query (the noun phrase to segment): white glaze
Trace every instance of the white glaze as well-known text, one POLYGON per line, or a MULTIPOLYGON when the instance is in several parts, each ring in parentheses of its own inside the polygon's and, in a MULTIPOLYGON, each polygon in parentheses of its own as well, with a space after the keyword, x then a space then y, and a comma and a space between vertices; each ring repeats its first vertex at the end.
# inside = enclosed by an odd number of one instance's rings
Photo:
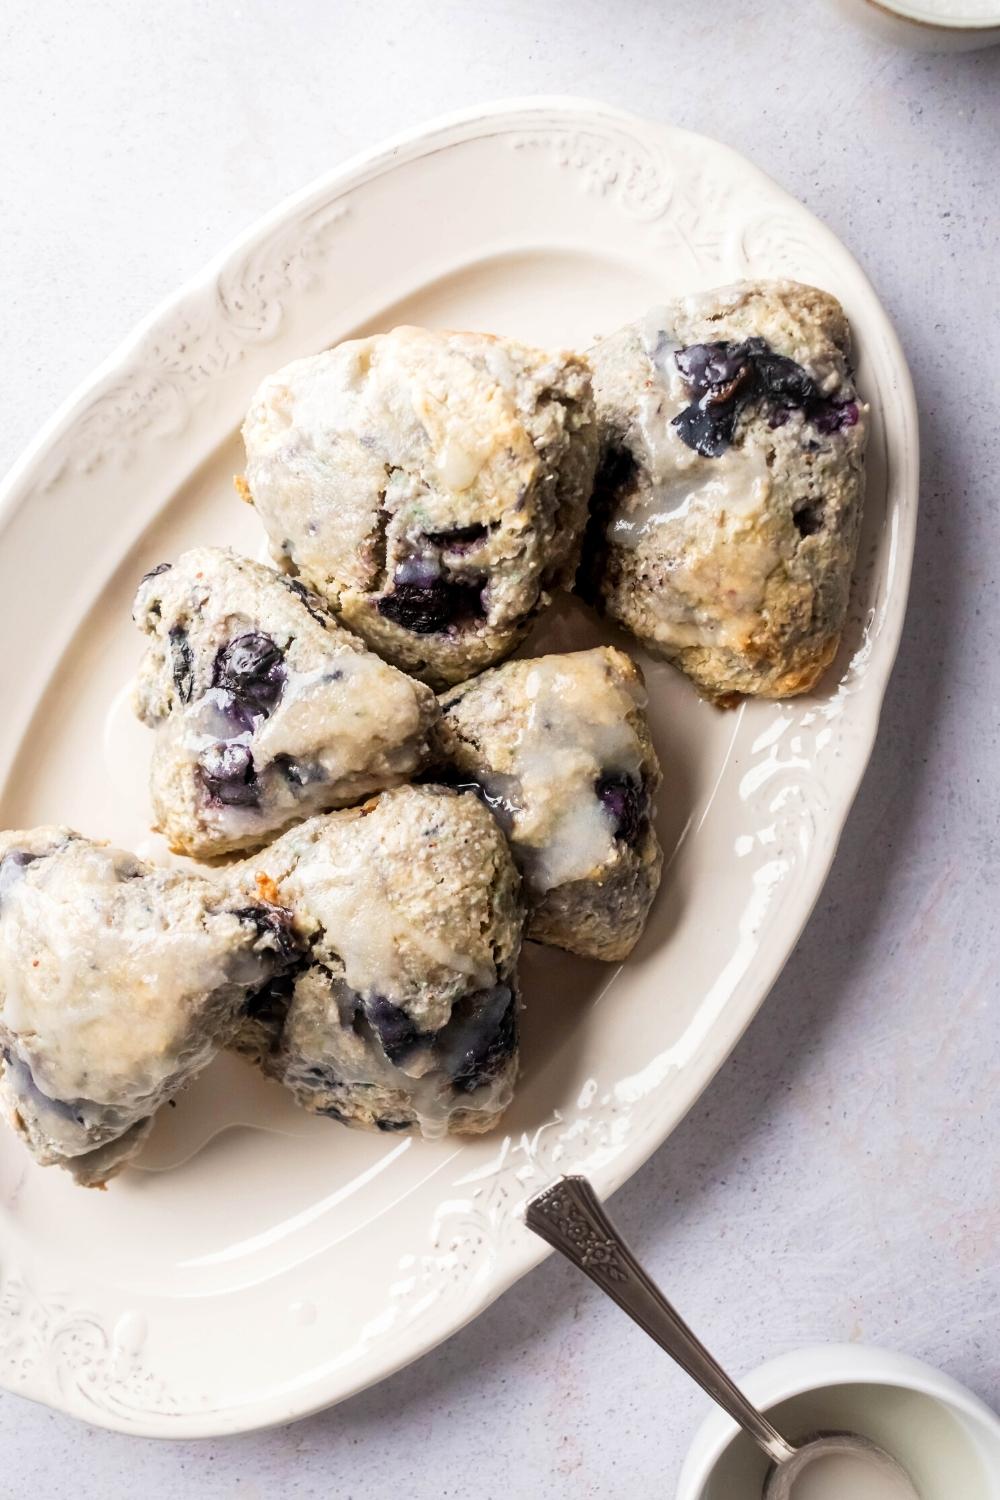
POLYGON ((255 396, 244 425, 248 478, 260 513, 268 525, 287 526, 292 506, 298 535, 296 558, 307 571, 314 564, 324 577, 331 556, 340 556, 349 577, 359 570, 371 527, 370 500, 391 482, 412 486, 416 474, 426 469, 447 490, 461 495, 473 488, 495 509, 512 508, 539 466, 535 449, 517 411, 512 370, 502 351, 489 347, 489 380, 461 348, 419 328, 401 326, 381 338, 354 340, 314 357, 295 361, 265 381, 255 396), (330 507, 329 494, 337 494, 337 507, 330 507))
POLYGON ((718 457, 705 458, 682 441, 672 420, 691 398, 673 355, 680 346, 668 323, 667 309, 653 306, 640 321, 640 338, 650 362, 651 379, 640 395, 631 441, 640 449, 652 488, 630 495, 617 507, 608 529, 609 540, 628 550, 651 543, 657 552, 687 559, 669 569, 655 596, 655 612, 663 627, 660 640, 670 646, 739 646, 758 618, 768 577, 779 561, 780 554, 766 527, 771 480, 763 452, 753 446, 730 447, 718 457), (723 596, 728 607, 723 615, 710 605, 723 596))
POLYGON ((319 913, 329 943, 343 959, 346 983, 356 992, 392 994, 400 989, 399 947, 402 941, 426 955, 429 962, 467 976, 478 987, 493 983, 493 973, 484 966, 478 966, 467 953, 435 937, 426 926, 409 920, 398 904, 390 899, 379 864, 369 860, 363 841, 354 848, 346 837, 331 846, 318 842, 281 885, 283 899, 319 913))
MULTIPOLYGON (((46 565, 35 571, 9 548, 0 605, 9 640, 32 639, 31 672, 7 674, 0 740, 5 771, 22 739, 28 753, 7 782, 4 822, 42 821, 51 811, 131 846, 146 834, 146 815, 123 801, 96 754, 109 697, 134 667, 135 645, 120 628, 139 572, 209 534, 254 552, 260 543, 252 510, 232 503, 228 486, 241 457, 228 429, 253 383, 278 361, 402 316, 440 326, 491 326, 580 347, 674 285, 717 281, 738 251, 762 275, 787 265, 838 290, 866 335, 861 360, 888 453, 869 498, 874 578, 861 574, 859 606, 874 611, 863 654, 842 689, 777 712, 758 705, 725 717, 707 709, 664 667, 649 673, 655 733, 679 773, 661 807, 673 843, 690 817, 640 963, 628 964, 598 1005, 608 974, 532 948, 526 962, 533 1062, 513 1104, 508 1133, 441 1147, 345 1131, 305 1116, 239 1064, 212 1070, 158 1126, 151 1153, 186 1144, 183 1167, 123 1180, 105 1195, 78 1194, 70 1225, 61 1175, 29 1169, 5 1220, 6 1264, 24 1247, 36 1272, 24 1296, 12 1281, 0 1369, 2 1383, 105 1426, 175 1438, 285 1421, 380 1378, 466 1322, 540 1256, 517 1220, 523 1196, 562 1170, 586 1170, 602 1195, 626 1179, 683 1115, 754 1013, 813 904, 865 760, 902 616, 915 506, 912 403, 904 361, 867 282, 825 230, 744 160, 706 140, 591 107, 549 103, 447 125, 315 190, 247 238, 155 323, 154 336, 116 356, 114 392, 95 384, 10 484, 7 515, 46 565), (148 1315, 151 1336, 140 1368, 120 1370, 101 1350, 126 1307, 148 1315), (399 225, 430 211, 448 217, 447 246, 430 245, 418 268, 399 225), (285 1309, 293 1297, 318 1306, 316 1324, 288 1336, 285 1309), (247 1073, 251 1108, 231 1098, 232 1073, 247 1073), (87 616, 81 592, 102 586, 101 606, 87 616), (734 860, 732 840, 744 834, 753 852, 734 860), (73 632, 64 670, 43 687, 73 632), (385 306, 417 279, 404 310, 385 306), (155 527, 129 555, 141 525, 155 527)), ((579 1487, 579 1459, 605 1476, 604 1454, 570 1421, 566 1464, 551 1479, 560 1494, 579 1487)), ((532 642, 536 651, 593 645, 596 627, 575 611, 532 642)), ((489 1320, 488 1344, 468 1333, 478 1366, 511 1366, 489 1320)), ((398 1377, 405 1389, 428 1395, 420 1370, 398 1377)), ((390 1441, 369 1447, 383 1475, 390 1441)), ((477 1415, 477 1459, 491 1469, 477 1415)), ((411 1463, 417 1488, 439 1482, 411 1463)), ((19 1422, 32 1425, 34 1408, 18 1402, 19 1422)), ((661 1489, 675 1450, 658 1459, 661 1489)))
POLYGON ((411 741, 420 724, 419 706, 408 678, 388 671, 381 659, 369 653, 345 653, 329 666, 307 673, 290 674, 274 713, 257 728, 254 738, 256 764, 258 751, 267 763, 284 754, 301 758, 312 755, 323 768, 330 782, 373 768, 382 757, 400 762, 404 769, 413 769, 415 757, 411 741))
POLYGON ((593 792, 598 777, 611 770, 637 776, 642 754, 627 715, 645 703, 645 691, 637 684, 627 686, 611 680, 602 656, 596 654, 574 655, 571 668, 562 666, 554 654, 535 664, 524 686, 531 706, 514 752, 512 773, 520 784, 519 804, 513 815, 512 831, 525 862, 526 877, 539 892, 574 880, 586 878, 614 857, 614 831, 610 817, 593 792))
POLYGON ((151 771, 151 793, 157 820, 174 847, 204 858, 256 843, 315 812, 352 802, 414 774, 422 764, 436 708, 431 692, 361 647, 356 639, 317 612, 272 570, 224 548, 190 549, 165 571, 142 581, 133 617, 151 639, 136 678, 136 711, 157 733, 151 771), (263 633, 282 653, 276 672, 274 701, 254 712, 250 700, 235 701, 228 687, 212 687, 220 653, 249 633, 263 633), (215 797, 202 772, 204 753, 242 746, 253 760, 253 801, 249 806, 215 797), (184 702, 175 682, 172 641, 176 630, 183 632, 190 658, 192 702, 184 702))
MULTIPOLYGON (((113 1094, 122 1089, 141 1096, 155 1088, 159 1066, 169 1072, 176 1062, 176 1048, 200 1044, 188 1034, 188 1006, 193 996, 208 994, 226 981, 226 954, 217 937, 190 919, 185 883, 173 894, 166 883, 159 892, 160 909, 138 897, 137 885, 117 878, 113 851, 71 844, 71 857, 57 854, 38 867, 33 879, 20 879, 7 890, 0 930, 0 993, 5 997, 1 1017, 10 1029, 27 1038, 38 1085, 55 1098, 92 1097, 96 1086, 113 1094)), ((203 1037, 206 1062, 214 1049, 214 1036, 203 1037)))

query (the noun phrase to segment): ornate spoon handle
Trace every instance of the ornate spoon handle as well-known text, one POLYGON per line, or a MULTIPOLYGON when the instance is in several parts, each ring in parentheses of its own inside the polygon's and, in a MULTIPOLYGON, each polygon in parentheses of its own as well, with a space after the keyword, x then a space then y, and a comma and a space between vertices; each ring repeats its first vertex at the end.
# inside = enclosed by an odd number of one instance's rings
POLYGON ((795 1450, 742 1394, 691 1331, 642 1268, 607 1217, 589 1182, 579 1175, 564 1178, 529 1201, 525 1213, 526 1225, 586 1274, 691 1376, 758 1444, 778 1465, 793 1457, 795 1450))

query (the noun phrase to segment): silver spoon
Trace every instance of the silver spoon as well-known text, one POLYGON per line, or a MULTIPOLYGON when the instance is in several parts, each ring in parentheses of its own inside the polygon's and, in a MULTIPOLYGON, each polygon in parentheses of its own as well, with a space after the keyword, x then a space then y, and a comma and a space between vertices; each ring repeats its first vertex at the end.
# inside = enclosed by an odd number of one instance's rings
POLYGON ((822 1456, 837 1454, 864 1457, 872 1469, 881 1468, 893 1500, 920 1500, 910 1480, 895 1460, 866 1438, 852 1433, 820 1433, 795 1446, 786 1440, 734 1384, 652 1282, 611 1223, 587 1178, 565 1177, 530 1200, 525 1211, 526 1225, 587 1275, 681 1366, 734 1421, 753 1439, 772 1461, 764 1482, 761 1500, 791 1500, 792 1486, 805 1468, 822 1456))

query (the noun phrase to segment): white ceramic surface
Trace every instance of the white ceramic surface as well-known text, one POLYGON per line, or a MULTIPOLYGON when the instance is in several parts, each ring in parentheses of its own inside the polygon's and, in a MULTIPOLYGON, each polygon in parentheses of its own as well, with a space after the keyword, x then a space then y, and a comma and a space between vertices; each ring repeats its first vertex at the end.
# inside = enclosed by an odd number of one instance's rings
MULTIPOLYGON (((751 1400, 770 1414, 781 1432, 795 1441, 813 1430, 853 1430, 870 1437, 903 1464, 924 1500, 997 1500, 1000 1495, 1000 1419, 982 1401, 946 1374, 901 1353, 858 1345, 830 1345, 801 1349, 775 1359, 738 1382, 751 1400)), ((723 1413, 715 1409, 698 1430, 680 1475, 675 1500, 758 1500, 766 1461, 723 1413)))
MULTIPOLYGON (((280 1421, 336 1400, 400 1366, 471 1318, 541 1255, 517 1219, 522 1198, 564 1168, 586 1171, 608 1193, 660 1143, 717 1068, 766 994, 816 898, 869 752, 902 621, 915 520, 917 451, 912 389, 897 342, 867 282, 832 234, 739 156, 704 139, 582 103, 545 100, 452 118, 354 163, 282 207, 159 311, 51 423, 9 478, 0 507, 0 627, 32 644, 33 671, 12 684, 0 730, 4 825, 58 819, 153 854, 143 784, 149 743, 124 702, 138 648, 125 619, 141 571, 196 539, 261 549, 252 514, 232 499, 228 480, 241 461, 233 432, 257 379, 280 362, 346 336, 404 320, 488 327, 542 341, 584 343, 673 289, 694 289, 748 274, 795 274, 842 297, 859 337, 859 383, 874 405, 869 500, 852 619, 837 667, 816 697, 718 716, 663 665, 650 669, 656 739, 667 768, 659 820, 671 863, 649 932, 634 959, 618 974, 534 949, 525 962, 524 1079, 504 1133, 462 1146, 369 1138, 296 1115, 280 1094, 232 1059, 217 1064, 160 1123, 139 1167, 102 1195, 80 1193, 62 1173, 39 1171, 5 1138, 0 1157, 0 1379, 10 1387, 109 1427, 161 1435, 208 1434, 280 1421), (44 541, 50 569, 38 580, 22 564, 44 541)), ((569 606, 535 634, 532 651, 593 639, 596 627, 569 606)))

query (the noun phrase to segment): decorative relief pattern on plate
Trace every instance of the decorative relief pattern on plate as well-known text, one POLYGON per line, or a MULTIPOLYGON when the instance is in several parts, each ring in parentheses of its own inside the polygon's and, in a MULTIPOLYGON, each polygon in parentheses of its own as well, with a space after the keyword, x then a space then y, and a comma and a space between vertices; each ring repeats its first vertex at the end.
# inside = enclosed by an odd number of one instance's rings
MULTIPOLYGON (((802 221, 776 211, 770 205, 733 228, 732 236, 737 252, 737 271, 739 275, 762 274, 761 267, 767 267, 766 274, 773 276, 787 276, 795 279, 810 278, 820 281, 819 266, 829 267, 829 261, 818 238, 804 235, 802 221)), ((835 275, 831 267, 826 274, 835 275)))
POLYGON ((245 357, 247 348, 274 339, 284 319, 287 293, 308 291, 315 283, 333 232, 348 212, 348 203, 334 200, 292 220, 224 266, 210 291, 201 290, 165 315, 154 332, 148 333, 128 356, 128 372, 108 383, 74 418, 72 427, 56 442, 34 487, 42 495, 68 474, 87 475, 113 460, 122 469, 133 464, 139 445, 153 438, 174 438, 184 431, 192 410, 215 381, 245 357))
POLYGON ((217 310, 224 323, 230 352, 242 351, 242 344, 268 341, 277 334, 285 315, 284 299, 289 291, 309 291, 316 283, 330 244, 331 231, 338 227, 350 211, 349 203, 338 196, 309 211, 255 246, 220 272, 215 289, 217 310))
POLYGON ((577 175, 585 191, 613 198, 629 217, 641 220, 656 220, 666 212, 671 200, 672 183, 665 178, 663 161, 643 143, 620 131, 577 130, 573 131, 546 130, 532 133, 515 132, 510 137, 510 145, 517 150, 543 149, 555 164, 577 175))
POLYGON ((0 1371, 7 1388, 24 1391, 35 1399, 58 1399, 58 1404, 85 1417, 90 1407, 125 1417, 138 1413, 154 1413, 165 1418, 177 1414, 184 1405, 147 1366, 142 1353, 147 1325, 137 1313, 124 1312, 109 1331, 98 1314, 73 1307, 68 1300, 42 1300, 18 1275, 7 1275, 0 1286, 0 1371))
POLYGON ((705 173, 703 165, 692 161, 690 171, 681 147, 667 158, 624 130, 548 131, 511 135, 510 144, 516 149, 545 150, 554 165, 577 175, 585 191, 613 199, 631 219, 650 226, 658 243, 682 248, 696 267, 705 268, 713 262, 721 265, 725 238, 721 225, 731 206, 732 187, 705 173))
MULTIPOLYGON (((590 1079, 570 1108, 558 1109, 530 1134, 498 1138, 494 1156, 460 1181, 411 1235, 382 1312, 357 1334, 356 1354, 406 1333, 410 1357, 484 1305, 525 1266, 523 1201, 565 1170, 600 1175, 613 1186, 632 1168, 620 1164, 627 1147, 662 1136, 661 1085, 682 1065, 667 1051, 636 1075, 609 1084, 590 1079)), ((182 434, 197 403, 255 346, 279 335, 290 299, 314 285, 348 207, 348 189, 334 184, 322 204, 289 215, 284 224, 230 259, 209 286, 194 287, 127 352, 115 373, 73 417, 70 426, 37 461, 31 478, 35 492, 111 463, 125 469, 148 440, 182 434)), ((731 154, 654 126, 644 140, 619 123, 567 109, 540 109, 452 126, 445 144, 497 135, 514 150, 540 153, 623 215, 622 236, 644 232, 647 245, 679 248, 704 282, 766 269, 798 271, 829 258, 829 236, 817 231, 814 247, 808 217, 785 219, 784 196, 731 154)), ((839 685, 821 702, 779 705, 740 762, 735 854, 751 866, 754 894, 746 915, 750 945, 789 892, 802 887, 820 826, 844 800, 839 721, 868 679, 885 606, 875 596, 883 581, 871 539, 858 579, 839 685)), ((81 1309, 60 1296, 45 1300, 13 1274, 0 1283, 0 1381, 82 1416, 144 1431, 170 1430, 171 1418, 214 1410, 214 1398, 178 1394, 148 1367, 138 1315, 81 1309)), ((566 1210, 564 1232, 585 1232, 566 1210)), ((859 743, 869 731, 862 715, 859 743)))

